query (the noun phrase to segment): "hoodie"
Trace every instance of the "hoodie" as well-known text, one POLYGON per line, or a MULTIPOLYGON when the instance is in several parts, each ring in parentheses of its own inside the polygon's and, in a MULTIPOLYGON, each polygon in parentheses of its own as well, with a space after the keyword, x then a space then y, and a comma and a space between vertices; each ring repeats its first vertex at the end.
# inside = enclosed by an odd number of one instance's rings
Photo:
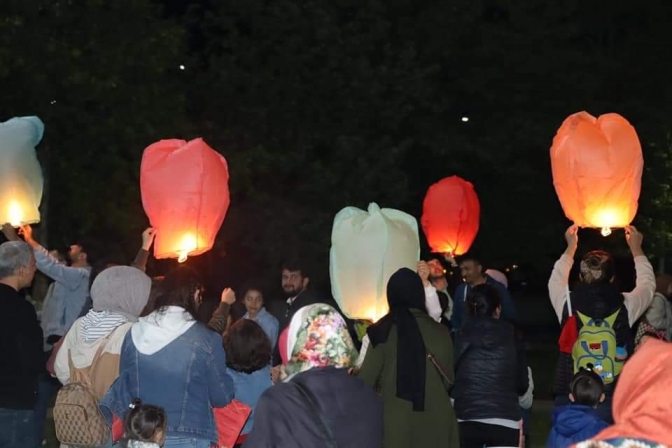
POLYGON ((144 355, 153 355, 168 345, 192 327, 196 322, 183 308, 174 306, 169 306, 153 312, 147 316, 139 319, 137 323, 132 326, 131 331, 132 340, 138 352, 144 355))
POLYGON ((547 444, 547 448, 566 448, 574 444, 590 439, 609 426, 608 424, 599 418, 592 407, 581 405, 572 404, 568 406, 559 407, 554 409, 552 417, 553 425, 547 444))

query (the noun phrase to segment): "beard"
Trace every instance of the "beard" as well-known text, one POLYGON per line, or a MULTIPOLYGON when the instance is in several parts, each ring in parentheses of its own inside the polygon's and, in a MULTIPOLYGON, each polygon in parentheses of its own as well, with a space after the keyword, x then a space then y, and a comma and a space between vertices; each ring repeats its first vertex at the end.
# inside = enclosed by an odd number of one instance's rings
POLYGON ((287 287, 283 287, 283 291, 287 299, 295 297, 304 290, 302 289, 304 288, 298 287, 298 288, 294 286, 291 286, 287 287))

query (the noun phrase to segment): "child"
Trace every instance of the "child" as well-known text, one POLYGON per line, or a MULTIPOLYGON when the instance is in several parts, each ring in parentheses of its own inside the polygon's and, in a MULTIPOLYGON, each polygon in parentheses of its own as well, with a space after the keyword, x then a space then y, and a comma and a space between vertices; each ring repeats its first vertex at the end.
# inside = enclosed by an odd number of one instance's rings
POLYGON ((582 369, 574 376, 570 385, 570 391, 569 398, 572 404, 556 408, 553 414, 553 426, 547 444, 547 448, 565 448, 593 437, 609 425, 598 417, 595 410, 599 403, 603 402, 605 398, 604 391, 604 385, 599 375, 591 370, 591 364, 588 369, 582 369))
POLYGON ((164 410, 159 407, 141 403, 141 400, 136 398, 130 406, 130 409, 126 416, 124 424, 124 436, 122 440, 122 446, 128 448, 158 448, 162 447, 165 441, 166 417, 164 410))

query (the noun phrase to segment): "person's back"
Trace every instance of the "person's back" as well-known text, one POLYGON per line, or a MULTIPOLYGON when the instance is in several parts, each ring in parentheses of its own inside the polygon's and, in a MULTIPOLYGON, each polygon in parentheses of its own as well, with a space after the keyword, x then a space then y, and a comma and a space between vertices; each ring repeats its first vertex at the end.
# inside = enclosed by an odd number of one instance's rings
POLYGON ((458 420, 471 420, 489 418, 498 418, 518 420, 522 417, 517 397, 525 392, 528 384, 527 377, 522 385, 520 376, 517 343, 512 325, 505 321, 486 317, 478 319, 470 319, 459 332, 456 339, 457 360, 455 385, 452 394, 458 420))
POLYGON ((366 330, 371 344, 367 350, 366 355, 358 374, 370 387, 380 389, 385 411, 384 439, 386 448, 405 447, 431 447, 458 446, 458 428, 448 392, 448 388, 453 380, 453 347, 449 329, 433 320, 426 311, 424 287, 420 277, 411 270, 405 268, 396 272, 387 284, 387 294, 390 313, 366 330), (428 359, 427 352, 433 356, 439 369, 428 359))
POLYGON ((140 319, 127 334, 122 347, 119 379, 101 401, 101 407, 109 421, 111 413, 123 419, 131 399, 136 398, 163 408, 167 414, 166 447, 179 446, 187 439, 196 440, 196 446, 206 447, 218 439, 211 407, 223 407, 233 399, 233 381, 226 373, 226 360, 221 336, 195 320, 196 303, 199 298, 200 285, 192 278, 193 274, 186 268, 180 268, 167 276, 160 285, 155 302, 157 310, 140 319))
POLYGON ((335 444, 340 448, 359 448, 380 447, 382 442, 383 410, 381 402, 373 390, 360 379, 348 374, 347 370, 328 367, 308 370, 293 377, 291 381, 275 385, 263 394, 258 404, 255 419, 255 428, 248 436, 245 447, 251 448, 272 446, 278 448, 309 448, 327 446, 325 433, 320 423, 316 410, 304 396, 295 383, 300 382, 314 395, 319 410, 328 422, 335 444), (285 424, 286 418, 291 418, 291 424, 285 424))

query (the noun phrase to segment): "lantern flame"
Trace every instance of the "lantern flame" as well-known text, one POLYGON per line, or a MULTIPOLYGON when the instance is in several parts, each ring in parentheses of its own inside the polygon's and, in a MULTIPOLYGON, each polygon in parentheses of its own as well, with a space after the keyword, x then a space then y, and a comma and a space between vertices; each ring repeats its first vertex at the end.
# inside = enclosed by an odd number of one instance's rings
POLYGON ((605 227, 601 229, 601 233, 603 237, 609 236, 612 232, 610 228, 609 227, 605 227))
POLYGON ((10 224, 14 227, 18 227, 21 225, 23 217, 23 211, 21 207, 17 201, 10 201, 8 209, 8 213, 10 224))
POLYGON ((179 247, 180 247, 178 262, 182 263, 186 261, 190 252, 194 251, 198 247, 197 240, 192 234, 186 234, 183 238, 179 247))

